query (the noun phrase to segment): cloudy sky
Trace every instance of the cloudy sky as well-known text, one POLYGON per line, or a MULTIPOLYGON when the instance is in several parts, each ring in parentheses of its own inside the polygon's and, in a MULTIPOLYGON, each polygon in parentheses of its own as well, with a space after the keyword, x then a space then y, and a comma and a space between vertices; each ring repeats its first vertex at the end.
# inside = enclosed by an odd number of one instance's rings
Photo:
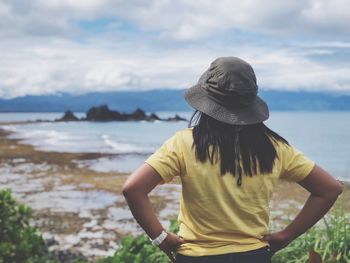
POLYGON ((166 88, 187 88, 196 82, 200 74, 207 68, 211 61, 220 56, 236 56, 247 60, 256 71, 259 86, 263 89, 327 91, 350 93, 350 0, 295 0, 291 1, 269 0, 264 1, 258 0, 237 1, 223 0, 212 1, 206 0, 65 0, 0 0, 0 97, 9 98, 31 94, 53 94, 59 92, 84 93, 94 91, 127 90, 140 90, 166 88))

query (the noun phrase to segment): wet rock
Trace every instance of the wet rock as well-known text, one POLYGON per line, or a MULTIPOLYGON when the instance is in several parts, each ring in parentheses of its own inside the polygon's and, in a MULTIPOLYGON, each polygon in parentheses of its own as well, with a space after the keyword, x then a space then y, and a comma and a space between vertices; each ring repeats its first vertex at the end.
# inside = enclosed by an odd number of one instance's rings
POLYGON ((135 118, 135 120, 142 120, 146 118, 147 116, 144 111, 139 108, 137 108, 134 112, 130 114, 130 115, 131 118, 135 118))
POLYGON ((73 113, 74 112, 72 112, 68 110, 68 111, 65 112, 63 117, 60 118, 55 120, 56 121, 77 121, 80 119, 76 117, 73 113))
POLYGON ((125 113, 121 113, 117 111, 113 111, 109 109, 107 105, 103 105, 98 107, 93 107, 89 109, 86 115, 86 119, 84 120, 93 121, 135 121, 148 120, 149 118, 144 111, 138 108, 133 112, 130 114, 125 113))
MULTIPOLYGON (((175 115, 175 117, 165 118, 161 118, 154 113, 147 115, 142 109, 138 108, 130 114, 126 113, 122 113, 117 111, 110 110, 107 105, 102 105, 97 107, 92 107, 86 112, 86 117, 78 118, 69 110, 65 112, 64 116, 58 119, 54 120, 55 121, 101 121, 99 122, 108 121, 154 121, 158 120, 163 121, 186 121, 186 119, 179 116, 180 115, 175 115)), ((38 123, 41 120, 37 120, 38 123)))
POLYGON ((117 111, 111 111, 108 107, 107 105, 103 105, 98 107, 93 107, 88 110, 85 120, 92 121, 115 121, 113 120, 125 121, 127 117, 117 111))
POLYGON ((58 260, 62 263, 70 263, 75 262, 80 260, 81 261, 86 261, 88 260, 85 256, 78 252, 73 252, 69 250, 62 250, 60 251, 55 251, 54 253, 58 260))
POLYGON ((175 117, 170 117, 164 120, 167 121, 188 121, 184 118, 183 118, 176 114, 175 117))
POLYGON ((156 120, 160 120, 160 119, 156 114, 152 113, 149 117, 150 120, 152 121, 156 120))
POLYGON ((94 121, 153 121, 157 120, 168 121, 186 121, 186 119, 181 117, 177 115, 174 117, 163 119, 159 117, 154 113, 147 115, 142 109, 138 108, 130 114, 126 113, 121 113, 117 111, 113 111, 109 109, 107 105, 103 105, 98 107, 93 107, 89 109, 86 115, 86 118, 82 118, 81 120, 94 121))
POLYGON ((53 238, 46 239, 45 241, 47 246, 50 247, 56 245, 60 244, 59 243, 56 239, 52 237, 53 238))

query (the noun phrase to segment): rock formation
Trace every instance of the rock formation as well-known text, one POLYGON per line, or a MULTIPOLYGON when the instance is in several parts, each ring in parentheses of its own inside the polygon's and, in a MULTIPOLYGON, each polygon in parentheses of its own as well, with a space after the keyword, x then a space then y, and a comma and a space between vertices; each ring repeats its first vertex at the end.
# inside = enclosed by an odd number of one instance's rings
POLYGON ((57 119, 54 121, 77 121, 80 119, 76 117, 72 112, 68 110, 68 111, 65 112, 63 117, 59 118, 61 119, 57 119))
POLYGON ((162 119, 154 113, 147 115, 142 109, 138 108, 130 114, 126 113, 122 113, 117 111, 110 110, 107 105, 102 105, 97 107, 92 107, 87 111, 86 116, 80 119, 78 118, 69 110, 65 112, 64 116, 59 119, 54 120, 57 121, 102 121, 100 122, 107 121, 153 121, 159 120, 164 121, 186 121, 186 119, 179 116, 175 114, 175 117, 171 117, 162 119))

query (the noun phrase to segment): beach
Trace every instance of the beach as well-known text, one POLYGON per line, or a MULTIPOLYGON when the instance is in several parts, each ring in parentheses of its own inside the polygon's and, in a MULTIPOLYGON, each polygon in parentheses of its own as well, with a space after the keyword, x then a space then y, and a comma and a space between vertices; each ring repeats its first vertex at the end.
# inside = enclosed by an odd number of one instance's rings
MULTIPOLYGON (((133 219, 131 214, 121 193, 121 187, 128 174, 108 172, 98 172, 80 167, 75 161, 80 160, 89 160, 107 155, 98 154, 50 152, 35 150, 33 146, 24 144, 15 139, 8 139, 9 131, 0 130, 0 189, 11 189, 13 194, 18 201, 29 206, 33 209, 35 219, 33 223, 38 226, 44 237, 51 244, 50 251, 69 250, 77 255, 81 254, 92 260, 102 256, 112 255, 115 251, 121 238, 129 234, 135 235, 142 234, 141 230, 133 219)), ((155 210, 166 228, 169 224, 169 220, 176 217, 178 206, 178 200, 180 192, 178 183, 161 186, 152 193, 151 197, 155 210)))
MULTIPOLYGON (((119 241, 126 235, 137 235, 143 233, 134 220, 121 193, 121 186, 131 172, 99 171, 80 164, 101 158, 107 158, 116 153, 69 152, 41 150, 18 139, 11 138, 11 131, 0 129, 0 189, 10 188, 17 201, 32 207, 35 219, 33 223, 38 227, 49 245, 51 251, 66 251, 78 255, 82 255, 91 260, 104 256, 112 255, 118 247, 119 241)), ((308 196, 306 191, 296 184, 281 181, 274 194, 271 203, 271 225, 280 225, 296 214, 308 196)), ((158 186, 151 194, 151 198, 154 208, 164 227, 168 227, 170 219, 175 219, 178 213, 181 190, 180 180, 176 180, 172 183, 158 186)), ((344 191, 336 203, 335 207, 343 207, 350 212, 350 186, 348 182, 342 182, 344 191)), ((7 126, 15 123, 6 123, 7 126)))

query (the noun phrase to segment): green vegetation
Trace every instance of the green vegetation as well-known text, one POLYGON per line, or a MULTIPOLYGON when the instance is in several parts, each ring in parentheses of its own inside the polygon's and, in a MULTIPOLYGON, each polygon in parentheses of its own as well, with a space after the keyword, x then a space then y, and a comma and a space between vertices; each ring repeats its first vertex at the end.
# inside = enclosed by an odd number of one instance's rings
MULTIPOLYGON (((132 236, 125 237, 122 241, 120 248, 115 252, 114 256, 99 260, 98 263, 160 263, 167 263, 171 261, 168 258, 159 248, 152 245, 149 239, 146 235, 142 235, 134 239, 132 236)), ((176 233, 178 232, 178 226, 176 220, 172 220, 170 226, 169 231, 176 233)))
MULTIPOLYGON (((59 263, 49 252, 42 237, 37 231, 37 229, 29 224, 31 217, 31 209, 26 206, 16 204, 9 190, 0 190, 0 263, 59 263)), ((273 257, 272 263, 307 263, 309 249, 313 249, 320 254, 325 263, 334 263, 332 262, 346 263, 350 263, 350 225, 349 214, 342 209, 338 209, 333 212, 328 214, 319 224, 311 229, 273 257)), ((102 258, 97 263, 169 263, 170 261, 164 253, 158 248, 153 246, 145 234, 135 238, 130 236, 126 237, 122 240, 119 248, 112 257, 102 258)), ((179 230, 175 220, 174 219, 169 230, 175 233, 179 230)), ((87 263, 89 262, 78 260, 74 263, 87 263)))
POLYGON ((16 263, 51 263, 56 261, 52 259, 49 253, 42 237, 37 231, 37 229, 29 224, 31 217, 31 209, 24 205, 17 205, 9 190, 1 190, 0 193, 0 263, 9 263, 7 262, 16 263))
POLYGON ((308 251, 311 249, 315 250, 322 258, 323 262, 330 263, 336 262, 343 263, 350 263, 350 215, 340 208, 332 213, 329 214, 325 217, 315 226, 310 229, 302 236, 292 242, 289 246, 277 253, 273 258, 273 263, 303 263, 307 262, 308 256, 308 251))

